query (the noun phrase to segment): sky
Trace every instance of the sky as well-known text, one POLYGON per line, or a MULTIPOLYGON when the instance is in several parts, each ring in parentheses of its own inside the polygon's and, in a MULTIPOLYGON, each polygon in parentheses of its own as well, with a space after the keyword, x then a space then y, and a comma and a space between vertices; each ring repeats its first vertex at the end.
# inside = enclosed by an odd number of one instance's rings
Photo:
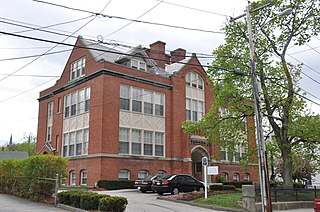
MULTIPOLYGON (((123 51, 130 50, 123 47, 124 45, 133 47, 139 45, 146 47, 159 40, 166 43, 166 49, 170 51, 179 48, 187 49, 187 53, 207 54, 211 55, 213 50, 224 43, 224 35, 222 29, 228 17, 243 14, 247 4, 247 0, 225 0, 221 1, 205 0, 107 0, 43 0, 3 0, 0 9, 0 31, 17 35, 50 40, 63 43, 74 44, 77 36, 80 35, 84 38, 94 40, 103 39, 104 42, 112 44, 108 47, 116 48, 123 51), (131 22, 127 19, 132 19, 161 24, 183 27, 188 29, 177 28, 144 23, 131 22), (101 13, 110 17, 93 16, 85 11, 101 13)), ((53 85, 61 74, 70 54, 71 47, 38 41, 32 39, 0 34, 0 146, 7 144, 11 135, 15 143, 22 141, 24 135, 37 134, 38 103, 39 92, 53 85)), ((320 64, 317 60, 319 56, 320 39, 316 37, 311 40, 308 46, 290 48, 290 53, 295 59, 291 58, 293 64, 304 62, 303 70, 311 77, 302 76, 301 87, 308 92, 307 97, 320 103, 319 85, 320 77, 320 64)), ((320 107, 310 102, 311 111, 320 111, 320 107)), ((212 58, 201 59, 202 64, 210 63, 212 58)))

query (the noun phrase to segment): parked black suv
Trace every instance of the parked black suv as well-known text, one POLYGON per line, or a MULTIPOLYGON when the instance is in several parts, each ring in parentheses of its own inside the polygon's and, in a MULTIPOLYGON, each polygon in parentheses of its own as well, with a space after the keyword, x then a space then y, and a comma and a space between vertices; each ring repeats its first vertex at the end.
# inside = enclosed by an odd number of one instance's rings
POLYGON ((152 186, 153 190, 157 192, 160 196, 164 193, 178 194, 180 192, 202 191, 204 191, 204 184, 193 177, 189 175, 185 174, 170 174, 172 175, 167 175, 160 179, 161 180, 156 180, 154 181, 152 186))
POLYGON ((157 175, 150 175, 145 178, 146 179, 140 180, 136 180, 134 185, 134 189, 135 188, 139 189, 142 193, 146 193, 148 191, 152 191, 151 185, 152 187, 152 182, 156 180, 158 180, 163 176, 157 175))

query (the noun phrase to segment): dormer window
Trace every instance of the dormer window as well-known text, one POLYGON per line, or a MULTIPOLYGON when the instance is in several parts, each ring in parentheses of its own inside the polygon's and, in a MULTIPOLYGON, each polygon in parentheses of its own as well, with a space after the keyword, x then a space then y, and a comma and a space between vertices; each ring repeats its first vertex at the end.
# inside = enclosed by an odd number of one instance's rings
POLYGON ((137 59, 132 59, 131 62, 131 67, 142 71, 146 71, 146 63, 143 61, 135 60, 137 59))
POLYGON ((84 76, 85 72, 85 57, 82 58, 76 61, 71 64, 70 79, 70 81, 77 79, 83 76, 84 76))

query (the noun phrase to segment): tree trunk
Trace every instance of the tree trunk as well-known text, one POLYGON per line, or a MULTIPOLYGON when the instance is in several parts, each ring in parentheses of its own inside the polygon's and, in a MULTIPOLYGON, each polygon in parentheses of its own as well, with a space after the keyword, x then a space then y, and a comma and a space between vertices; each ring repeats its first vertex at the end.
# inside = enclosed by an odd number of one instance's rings
POLYGON ((281 147, 280 146, 283 162, 283 175, 282 177, 284 181, 284 184, 285 188, 293 188, 293 184, 292 171, 293 167, 292 166, 291 149, 290 144, 285 144, 283 143, 281 147))

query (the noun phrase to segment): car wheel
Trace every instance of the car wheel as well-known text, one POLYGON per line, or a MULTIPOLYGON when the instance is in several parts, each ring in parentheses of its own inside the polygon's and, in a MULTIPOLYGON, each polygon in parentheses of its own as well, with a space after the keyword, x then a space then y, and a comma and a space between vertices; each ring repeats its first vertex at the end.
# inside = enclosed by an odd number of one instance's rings
POLYGON ((200 187, 199 190, 199 192, 204 192, 204 188, 200 187))
POLYGON ((179 193, 179 189, 178 188, 174 188, 171 193, 174 195, 180 194, 179 193))
POLYGON ((157 191, 158 195, 163 195, 163 192, 158 192, 157 191))
POLYGON ((146 190, 143 189, 139 190, 143 193, 146 193, 146 190))

